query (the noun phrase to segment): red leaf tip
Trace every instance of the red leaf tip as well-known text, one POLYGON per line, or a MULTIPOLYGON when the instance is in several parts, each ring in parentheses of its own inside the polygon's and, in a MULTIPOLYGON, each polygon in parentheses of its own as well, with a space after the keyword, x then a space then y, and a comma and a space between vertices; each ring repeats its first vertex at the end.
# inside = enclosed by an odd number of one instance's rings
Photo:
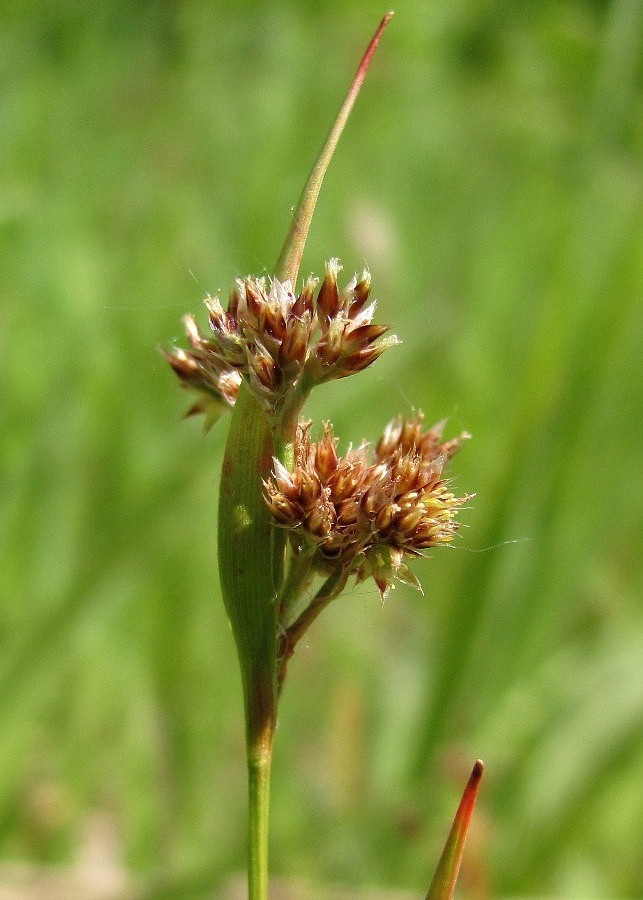
POLYGON ((482 760, 478 759, 475 763, 473 767, 469 781, 470 786, 477 786, 477 785, 482 777, 484 770, 484 764, 482 760))
POLYGON ((464 790, 433 880, 425 900, 452 900, 454 890, 460 866, 466 837, 476 799, 478 789, 484 770, 484 764, 479 758, 474 765, 464 790))

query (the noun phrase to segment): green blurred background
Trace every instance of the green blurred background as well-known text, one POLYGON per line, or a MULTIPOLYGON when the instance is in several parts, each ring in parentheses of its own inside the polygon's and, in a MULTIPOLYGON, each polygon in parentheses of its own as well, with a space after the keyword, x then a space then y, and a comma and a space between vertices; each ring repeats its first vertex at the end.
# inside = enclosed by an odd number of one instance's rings
MULTIPOLYGON (((382 608, 371 584, 352 590, 322 617, 293 661, 280 715, 273 783, 271 866, 275 874, 316 884, 404 890, 421 897, 472 761, 480 755, 488 765, 462 879, 461 896, 636 897, 643 887, 643 617, 641 605, 641 435, 642 115, 640 69, 643 8, 637 0, 538 2, 408 0, 399 4, 327 178, 301 270, 320 272, 330 255, 342 258, 347 276, 369 263, 380 315, 404 341, 364 374, 319 390, 307 410, 316 422, 332 417, 342 445, 377 436, 390 416, 422 408, 431 422, 447 416, 449 435, 468 428, 474 437, 452 463, 457 490, 477 493, 456 544, 415 565, 426 596, 399 587, 382 608)), ((0 524, 0 882, 102 866, 115 880, 114 896, 223 897, 222 884, 245 868, 245 785, 239 675, 218 589, 215 544, 218 479, 227 422, 203 438, 198 421, 180 422, 189 401, 156 349, 181 337, 180 315, 199 313, 204 291, 227 290, 236 275, 272 271, 299 190, 381 10, 365 0, 305 2, 16 2, 0 12, 0 397, 2 414, 0 524)))

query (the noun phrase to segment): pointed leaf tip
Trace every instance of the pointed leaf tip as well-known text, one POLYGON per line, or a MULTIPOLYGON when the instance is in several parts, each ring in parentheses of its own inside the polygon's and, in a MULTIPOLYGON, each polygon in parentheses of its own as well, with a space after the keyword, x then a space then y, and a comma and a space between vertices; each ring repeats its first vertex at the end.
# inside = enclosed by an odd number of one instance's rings
POLYGON ((298 203, 294 209, 290 228, 276 266, 277 277, 281 280, 290 280, 293 286, 296 282, 303 252, 312 218, 325 173, 366 75, 373 55, 383 32, 393 15, 391 10, 384 15, 368 45, 359 64, 350 86, 324 144, 309 175, 298 203))
POLYGON ((425 900, 451 900, 457 880, 465 842, 484 768, 483 763, 479 758, 474 765, 463 794, 431 885, 427 894, 425 900))

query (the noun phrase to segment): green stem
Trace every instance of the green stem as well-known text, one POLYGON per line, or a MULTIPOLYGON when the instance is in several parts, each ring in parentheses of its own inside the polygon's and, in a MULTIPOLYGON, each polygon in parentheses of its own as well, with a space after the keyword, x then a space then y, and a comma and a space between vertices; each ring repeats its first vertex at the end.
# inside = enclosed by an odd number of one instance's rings
POLYGON ((261 479, 270 473, 274 448, 270 427, 266 416, 246 386, 241 385, 230 428, 224 461, 220 495, 219 530, 219 566, 223 598, 236 641, 241 671, 245 706, 250 808, 249 821, 249 880, 252 900, 265 900, 267 888, 267 840, 268 792, 270 761, 277 709, 276 673, 277 613, 275 600, 280 579, 278 541, 286 536, 274 528, 268 508, 263 499, 261 479))
MULTIPOLYGON (((224 459, 219 516, 219 553, 222 593, 238 649, 245 701, 249 788, 249 900, 267 900, 268 872, 268 818, 270 766, 278 697, 276 670, 279 664, 280 686, 285 674, 285 663, 277 659, 279 597, 287 600, 282 591, 286 533, 275 527, 263 498, 262 479, 269 476, 274 455, 289 468, 293 467, 294 443, 297 417, 306 393, 299 395, 277 421, 271 421, 250 393, 246 384, 242 384, 235 405, 224 459)), ((368 47, 331 131, 307 182, 294 214, 293 222, 277 265, 276 274, 280 280, 296 281, 305 242, 324 174, 360 88, 381 33, 392 14, 388 13, 383 19, 368 47)))
POLYGON ((301 410, 313 386, 304 373, 288 393, 282 406, 276 413, 272 425, 272 433, 274 444, 274 455, 288 470, 292 471, 295 464, 295 436, 301 410))
POLYGON ((271 765, 272 739, 267 746, 249 748, 248 755, 249 819, 248 894, 250 900, 267 900, 268 893, 268 836, 269 814, 270 773, 271 765))
POLYGON ((324 176, 365 77, 372 57, 384 29, 394 13, 388 12, 381 21, 362 58, 344 101, 309 176, 294 212, 291 226, 276 267, 276 275, 282 281, 289 279, 295 285, 308 232, 324 176))
POLYGON ((305 632, 328 604, 342 592, 348 580, 348 574, 338 571, 330 575, 321 587, 309 605, 296 620, 282 635, 279 642, 277 677, 278 690, 281 691, 286 675, 288 663, 294 652, 296 645, 305 632))
POLYGON ((281 591, 278 597, 278 618, 280 626, 286 626, 289 613, 313 577, 313 568, 312 563, 314 552, 314 548, 310 550, 301 550, 291 556, 285 580, 281 591))

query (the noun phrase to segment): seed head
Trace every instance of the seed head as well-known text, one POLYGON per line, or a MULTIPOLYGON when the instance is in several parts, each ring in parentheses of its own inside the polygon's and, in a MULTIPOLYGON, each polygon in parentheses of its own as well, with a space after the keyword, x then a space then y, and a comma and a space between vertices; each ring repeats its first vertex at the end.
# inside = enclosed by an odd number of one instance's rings
MULTIPOLYGON (((190 350, 176 349, 165 354, 184 386, 217 397, 221 395, 223 379, 227 393, 223 397, 224 405, 233 405, 240 380, 244 379, 266 410, 278 410, 291 392, 298 391, 304 396, 314 385, 336 378, 344 377, 367 367, 389 346, 398 342, 394 336, 382 339, 388 327, 372 323, 376 303, 368 304, 370 277, 368 271, 353 277, 341 292, 336 278, 341 269, 337 260, 331 259, 326 266, 326 274, 317 292, 318 279, 310 277, 296 296, 290 281, 251 277, 237 280, 225 311, 217 297, 207 296, 205 303, 212 335, 207 339, 201 335, 193 318, 189 316, 184 319, 190 350)), ((191 409, 200 412, 201 402, 191 409)))
POLYGON ((297 432, 294 470, 290 473, 275 459, 273 474, 264 484, 265 498, 276 522, 290 529, 295 548, 313 547, 318 570, 338 569, 345 574, 355 574, 358 582, 373 576, 383 600, 395 579, 420 587, 405 561, 405 557, 419 556, 424 549, 452 541, 459 525, 455 518, 460 507, 469 497, 455 497, 442 477, 443 467, 467 434, 446 442, 441 441, 443 422, 426 431, 422 430, 422 413, 410 420, 394 419, 386 428, 370 461, 365 444, 349 449, 345 457, 338 457, 332 427, 326 422, 321 440, 315 444, 310 438, 310 422, 300 425, 297 432))
POLYGON ((197 399, 185 416, 204 414, 204 423, 206 430, 227 410, 234 405, 242 376, 235 370, 229 367, 212 351, 207 342, 200 337, 195 323, 191 316, 185 316, 184 321, 187 334, 191 344, 191 350, 187 351, 180 348, 164 351, 164 356, 181 381, 182 386, 197 393, 197 399))

